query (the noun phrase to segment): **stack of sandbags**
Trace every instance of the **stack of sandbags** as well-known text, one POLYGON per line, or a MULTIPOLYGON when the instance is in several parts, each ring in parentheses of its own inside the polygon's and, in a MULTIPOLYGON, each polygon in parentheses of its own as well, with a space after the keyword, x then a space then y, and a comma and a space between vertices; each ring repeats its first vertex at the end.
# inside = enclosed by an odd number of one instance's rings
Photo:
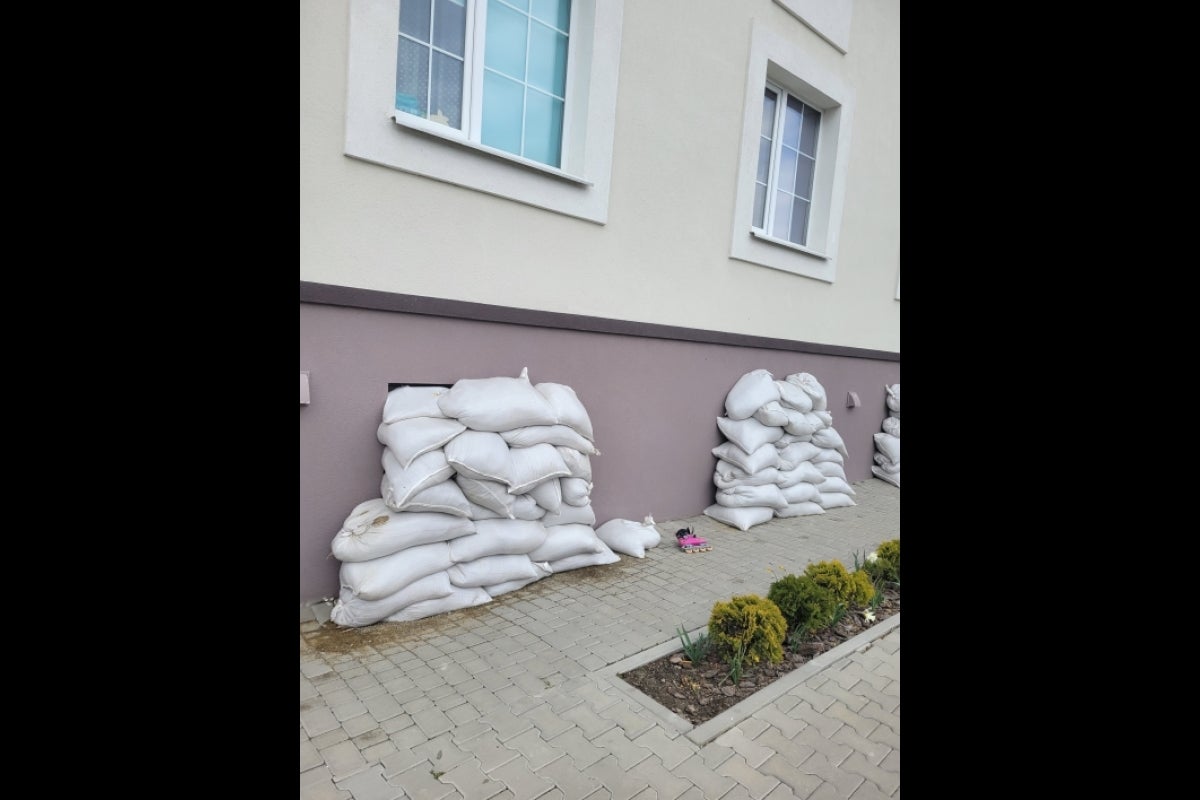
POLYGON ((595 516, 591 506, 591 455, 597 455, 589 416, 571 387, 553 383, 531 384, 525 371, 517 378, 464 379, 449 387, 402 387, 389 392, 377 438, 384 444, 381 499, 361 504, 335 539, 334 554, 342 560, 340 598, 330 617, 340 625, 365 625, 380 620, 405 621, 479 604, 557 572, 620 560, 594 532, 595 516), (385 520, 378 526, 412 531, 406 540, 394 533, 385 538, 363 521, 369 513, 385 520), (372 546, 351 544, 368 536, 372 546))
POLYGON ((900 383, 886 387, 886 403, 890 414, 882 423, 882 433, 873 434, 877 451, 873 456, 875 463, 872 467, 872 473, 877 477, 900 488, 900 383))
POLYGON ((704 514, 743 531, 777 516, 788 517, 824 513, 825 509, 856 504, 850 497, 854 492, 845 479, 844 458, 848 451, 832 423, 825 391, 817 379, 808 373, 793 374, 777 382, 768 371, 759 368, 739 378, 725 401, 726 414, 716 421, 727 441, 711 451, 719 458, 714 474, 717 502, 705 509, 704 514))

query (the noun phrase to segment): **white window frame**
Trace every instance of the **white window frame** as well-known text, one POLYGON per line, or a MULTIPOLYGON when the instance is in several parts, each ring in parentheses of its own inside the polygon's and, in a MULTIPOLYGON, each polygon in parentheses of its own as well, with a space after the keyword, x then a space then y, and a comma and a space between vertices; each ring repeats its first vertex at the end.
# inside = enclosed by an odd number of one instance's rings
MULTIPOLYGON (((624 0, 572 0, 561 162, 559 169, 481 144, 471 130, 462 131, 394 109, 400 0, 350 0, 350 13, 345 155, 601 224, 607 223, 611 176, 624 0)), ((480 124, 482 96, 464 64, 464 93, 470 93, 470 100, 464 99, 464 128, 480 124)), ((472 25, 473 4, 468 10, 468 53, 481 53, 486 32, 481 25, 472 25)))
POLYGON ((835 279, 855 101, 853 91, 841 78, 824 68, 815 56, 756 20, 753 26, 745 92, 743 124, 730 256, 735 259, 832 283, 835 279), (804 246, 774 237, 753 227, 753 206, 763 106, 763 93, 768 84, 775 84, 822 113, 807 242, 804 246))

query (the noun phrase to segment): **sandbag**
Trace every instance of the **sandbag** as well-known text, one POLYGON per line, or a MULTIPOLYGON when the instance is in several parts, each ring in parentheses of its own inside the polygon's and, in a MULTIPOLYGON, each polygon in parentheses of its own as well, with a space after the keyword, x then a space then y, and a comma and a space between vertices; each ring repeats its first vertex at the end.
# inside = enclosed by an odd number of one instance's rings
POLYGON ((759 486, 740 486, 717 490, 715 501, 720 505, 732 508, 755 506, 762 506, 774 508, 782 508, 788 504, 779 487, 773 484, 768 484, 759 486))
MULTIPOLYGON (((824 477, 836 477, 845 480, 846 476, 843 465, 832 462, 818 462, 812 466, 824 477)), ((819 483, 821 482, 818 480, 812 482, 819 483)))
POLYGON ((875 433, 873 435, 877 450, 885 455, 892 463, 899 463, 900 459, 900 441, 899 437, 884 433, 875 433))
POLYGON ((812 401, 812 407, 814 411, 819 411, 827 408, 827 398, 825 389, 813 375, 804 372, 786 376, 786 381, 804 390, 809 396, 812 401))
POLYGON ((565 504, 555 513, 546 512, 540 521, 547 528, 560 525, 577 523, 591 526, 595 526, 596 518, 589 500, 587 504, 580 506, 565 504))
POLYGON ((590 494, 593 488, 593 484, 587 480, 564 477, 559 480, 561 487, 562 502, 569 505, 582 506, 590 504, 590 494))
MULTIPOLYGON (((476 479, 461 473, 455 476, 455 481, 467 499, 471 504, 481 506, 499 516, 508 519, 514 519, 513 510, 514 496, 509 493, 507 485, 501 482, 476 479)), ((479 519, 476 515, 472 513, 472 518, 479 519)))
POLYGON ((832 414, 826 410, 815 410, 814 408, 813 414, 821 421, 822 427, 828 428, 833 426, 833 422, 832 414))
POLYGON ((442 450, 432 451, 416 458, 407 468, 401 466, 397 459, 389 449, 385 448, 381 457, 385 475, 381 487, 382 498, 391 509, 397 511, 403 510, 406 504, 414 495, 427 488, 450 478, 454 473, 454 468, 449 464, 442 450))
POLYGON ((752 486, 770 484, 778 484, 780 477, 780 472, 775 468, 768 468, 750 475, 735 467, 723 473, 720 465, 725 465, 729 462, 719 461, 718 468, 714 473, 714 482, 718 489, 726 489, 738 486, 752 486))
POLYGON ((838 492, 827 493, 823 492, 818 495, 816 502, 823 508, 827 510, 833 508, 853 506, 856 504, 849 495, 838 492))
POLYGON ((548 512, 543 507, 539 506, 533 498, 527 494, 522 494, 514 496, 513 503, 513 517, 518 520, 534 521, 542 519, 548 512))
POLYGON ((753 418, 757 421, 766 426, 771 426, 780 427, 784 425, 788 422, 788 416, 784 409, 778 401, 771 401, 764 405, 754 413, 753 418))
MULTIPOLYGON (((474 534, 457 538, 451 542, 450 557, 454 563, 459 564, 495 555, 529 554, 544 543, 547 537, 547 531, 539 521, 509 520, 483 520, 475 522, 476 530, 474 534)), ((546 559, 534 559, 540 561, 546 559)))
POLYGON ((819 453, 809 461, 815 465, 825 462, 832 462, 842 466, 845 463, 844 456, 836 450, 832 449, 821 449, 819 453))
POLYGON ((339 575, 341 586, 347 588, 353 596, 368 600, 379 600, 396 593, 419 579, 450 567, 452 563, 449 553, 449 545, 444 541, 406 548, 390 555, 363 562, 342 562, 339 575))
POLYGON ((811 427, 813 432, 820 430, 828 425, 824 417, 820 416, 816 411, 803 414, 805 422, 811 427))
POLYGON ((717 423, 718 427, 727 440, 731 441, 747 453, 753 453, 762 445, 774 442, 784 435, 782 428, 765 425, 753 417, 743 420, 734 420, 727 417, 717 417, 717 423))
POLYGON ((836 450, 844 456, 848 456, 848 451, 840 434, 832 427, 828 427, 814 433, 811 443, 821 448, 831 448, 836 450))
POLYGON ((499 514, 490 509, 472 502, 468 500, 469 511, 467 516, 471 519, 476 521, 487 519, 506 519, 515 518, 515 515, 511 517, 499 514))
POLYGON ((883 431, 898 438, 900 437, 900 421, 898 418, 889 416, 883 420, 882 427, 883 431))
POLYGON ((610 520, 595 530, 596 536, 615 552, 639 558, 644 558, 645 550, 660 543, 662 537, 650 516, 640 523, 631 520, 619 519, 610 520))
POLYGON ((377 429, 377 439, 391 451, 402 467, 407 468, 415 458, 426 453, 443 447, 456 436, 466 430, 465 426, 455 420, 431 417, 420 417, 401 420, 393 423, 381 423, 377 429))
POLYGON ((469 607, 485 604, 492 601, 492 597, 482 588, 463 589, 457 588, 450 595, 441 598, 414 603, 385 619, 390 622, 400 622, 411 621, 434 615, 469 607))
POLYGON ((880 468, 891 474, 898 473, 900 469, 900 463, 891 461, 885 454, 876 452, 873 456, 873 459, 880 468))
POLYGON ((335 624, 342 626, 355 627, 373 624, 406 607, 418 602, 449 596, 454 590, 445 571, 440 571, 419 579, 399 591, 379 600, 366 600, 355 596, 347 588, 342 587, 339 598, 331 610, 330 617, 335 624))
POLYGON ((382 424, 390 424, 407 419, 429 417, 439 418, 446 416, 441 410, 437 400, 449 391, 449 387, 439 386, 405 386, 391 390, 386 397, 382 418, 382 424))
POLYGON ((582 479, 586 481, 592 481, 592 469, 589 456, 572 448, 556 446, 556 450, 562 458, 566 467, 570 472, 570 477, 582 479))
POLYGON ((752 453, 748 453, 732 442, 727 442, 711 450, 717 458, 728 462, 741 469, 748 474, 753 474, 765 469, 779 466, 780 462, 779 451, 770 444, 764 444, 752 453))
POLYGON ((557 512, 562 504, 561 479, 553 479, 542 482, 525 492, 534 499, 536 503, 548 512, 557 512))
POLYGON ((889 410, 895 413, 898 417, 900 410, 900 384, 898 383, 891 386, 885 387, 886 391, 886 403, 889 410))
POLYGON ((500 432, 500 436, 512 448, 528 447, 544 443, 559 447, 566 447, 588 455, 599 455, 599 451, 595 449, 594 444, 568 425, 550 425, 548 426, 528 426, 500 432))
POLYGON ((548 566, 544 564, 535 564, 527 554, 504 554, 487 556, 473 561, 453 565, 447 569, 451 583, 460 588, 477 587, 536 577, 547 570, 548 566))
POLYGON ((818 470, 818 466, 809 461, 803 461, 790 470, 778 470, 779 479, 775 483, 782 489, 804 482, 816 485, 822 482, 826 476, 818 470))
MULTIPOLYGON (((399 510, 407 512, 424 512, 448 514, 464 517, 470 517, 470 502, 465 496, 462 490, 454 480, 449 479, 423 490, 410 498, 399 510)), ((388 480, 385 475, 384 481, 388 480)))
POLYGON ((780 493, 788 505, 806 502, 815 502, 820 492, 817 486, 811 483, 803 482, 784 488, 780 489, 780 493))
POLYGON ((426 513, 392 512, 381 499, 374 499, 358 505, 346 519, 340 531, 334 536, 331 546, 332 554, 341 561, 364 561, 388 555, 409 547, 452 539, 474 533, 476 525, 469 519, 448 514, 426 513))
POLYGON ((795 442, 782 450, 777 451, 780 469, 785 470, 795 469, 799 464, 813 460, 821 452, 821 448, 810 442, 795 442))
POLYGON ((804 413, 812 411, 812 399, 801 387, 786 380, 775 381, 780 393, 780 403, 785 409, 789 409, 804 413))
POLYGON ((544 397, 553 410, 556 416, 557 424, 569 426, 590 441, 595 441, 591 420, 586 409, 578 397, 574 389, 569 386, 557 383, 542 382, 536 385, 535 389, 544 397))
POLYGON ((777 509, 774 515, 780 518, 792 518, 801 516, 825 513, 824 509, 816 502, 807 501, 803 502, 793 503, 782 509, 777 509))
POLYGON ((483 587, 484 589, 493 599, 501 595, 517 590, 535 582, 547 576, 548 575, 541 575, 534 578, 520 579, 483 587))
MULTIPOLYGON (((810 437, 820 426, 809 419, 812 414, 789 409, 784 411, 786 420, 784 424, 785 435, 790 435, 794 437, 810 437)), ((802 440, 794 438, 788 442, 802 440)))
POLYGON ((775 514, 775 509, 768 507, 752 507, 732 508, 723 506, 719 504, 713 504, 706 508, 703 513, 713 519, 746 532, 751 527, 771 520, 775 514))
POLYGON ((760 408, 767 403, 780 400, 779 388, 775 384, 770 372, 764 369, 756 369, 742 376, 735 384, 727 396, 725 406, 728 417, 735 420, 741 420, 749 418, 760 408))
POLYGON ((900 474, 898 470, 893 474, 887 473, 877 466, 872 466, 871 469, 873 474, 877 477, 899 488, 900 488, 900 474))
POLYGON ((511 487, 510 449, 499 433, 468 430, 459 435, 447 444, 445 451, 445 459, 458 474, 477 479, 499 482, 511 487))
POLYGON ((515 494, 526 493, 535 486, 550 479, 570 476, 570 471, 566 466, 562 457, 553 445, 543 443, 528 447, 514 448, 509 451, 510 479, 510 493, 515 494))
POLYGON ((532 386, 527 377, 527 370, 523 370, 521 376, 516 378, 500 377, 481 379, 463 379, 456 382, 450 390, 438 398, 438 405, 443 415, 454 418, 474 431, 500 432, 533 425, 554 425, 557 421, 557 414, 545 397, 532 386))
POLYGON ((602 542, 600 541, 601 551, 593 553, 584 553, 566 557, 549 563, 550 568, 556 573, 568 571, 590 566, 605 565, 618 562, 621 558, 602 542))
POLYGON ((553 527, 547 530, 545 541, 537 548, 529 553, 529 557, 536 562, 553 562, 572 556, 587 553, 598 553, 604 549, 604 544, 590 526, 579 524, 568 524, 553 527))
POLYGON ((835 477, 828 477, 822 482, 818 486, 820 493, 840 492, 849 495, 856 495, 856 491, 843 479, 835 477))

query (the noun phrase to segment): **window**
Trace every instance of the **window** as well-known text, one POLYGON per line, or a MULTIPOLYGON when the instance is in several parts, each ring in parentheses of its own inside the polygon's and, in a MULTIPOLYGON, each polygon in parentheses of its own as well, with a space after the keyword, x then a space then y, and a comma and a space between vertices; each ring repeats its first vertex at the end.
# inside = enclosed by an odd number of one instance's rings
POLYGON ((768 85, 764 94, 761 137, 755 188, 754 213, 754 227, 775 237, 801 245, 806 244, 812 199, 821 113, 778 87, 768 85))
POLYGON ((467 0, 400 0, 396 110, 462 131, 468 139, 554 167, 560 166, 566 87, 571 0, 475 0, 468 14, 467 0), (482 53, 473 49, 476 41, 482 42, 482 53))
POLYGON ((756 21, 753 27, 743 113, 743 127, 730 254, 732 258, 829 282, 835 279, 840 228, 848 168, 850 134, 855 102, 853 91, 815 55, 792 39, 756 21))
POLYGON ((347 88, 345 153, 351 157, 599 223, 607 222, 617 88, 624 0, 350 0, 350 28, 347 88))

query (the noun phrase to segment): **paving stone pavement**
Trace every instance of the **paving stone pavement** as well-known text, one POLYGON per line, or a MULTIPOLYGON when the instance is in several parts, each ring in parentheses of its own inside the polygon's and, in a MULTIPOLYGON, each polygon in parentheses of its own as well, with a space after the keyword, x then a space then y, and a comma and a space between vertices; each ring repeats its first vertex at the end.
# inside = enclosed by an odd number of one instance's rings
POLYGON ((811 516, 774 520, 741 532, 703 516, 658 523, 664 542, 641 559, 623 556, 620 563, 557 574, 482 606, 410 622, 345 629, 312 620, 300 623, 300 800, 585 800, 720 800, 786 798, 861 800, 900 797, 900 626, 834 661, 700 745, 693 742, 680 718, 642 704, 619 680, 596 674, 603 668, 666 642, 677 642, 676 628, 694 630, 706 625, 713 603, 742 593, 765 594, 772 580, 817 561, 837 558, 852 569, 853 555, 900 535, 900 490, 875 478, 855 484, 857 505, 811 516), (704 554, 684 554, 673 545, 673 531, 689 524, 716 547, 704 554))

